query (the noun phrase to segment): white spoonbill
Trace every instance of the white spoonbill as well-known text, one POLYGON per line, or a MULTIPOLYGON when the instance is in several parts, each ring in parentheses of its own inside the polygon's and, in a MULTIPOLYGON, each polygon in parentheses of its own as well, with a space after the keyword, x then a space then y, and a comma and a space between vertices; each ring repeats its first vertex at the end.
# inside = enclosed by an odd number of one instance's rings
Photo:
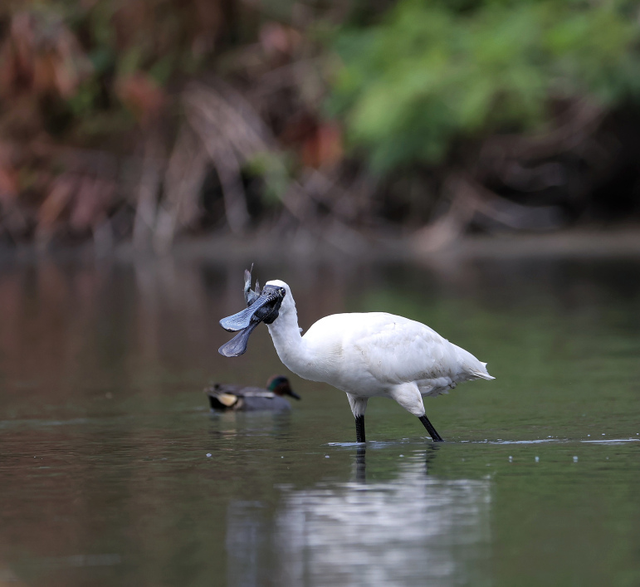
POLYGON ((255 292, 250 290, 250 273, 245 271, 245 297, 249 307, 219 322, 228 331, 241 332, 219 349, 219 353, 230 358, 245 353, 250 334, 261 321, 266 323, 279 358, 288 369, 304 379, 327 383, 345 392, 355 419, 357 442, 365 442, 364 416, 369 398, 379 396, 392 398, 412 414, 418 417, 434 441, 443 441, 426 416, 422 396, 436 396, 453 388, 460 382, 477 379, 493 380, 485 365, 469 352, 451 343, 424 324, 399 316, 381 312, 336 314, 325 317, 314 323, 302 337, 295 304, 289 285, 280 280, 268 281, 260 293, 258 284, 255 292))

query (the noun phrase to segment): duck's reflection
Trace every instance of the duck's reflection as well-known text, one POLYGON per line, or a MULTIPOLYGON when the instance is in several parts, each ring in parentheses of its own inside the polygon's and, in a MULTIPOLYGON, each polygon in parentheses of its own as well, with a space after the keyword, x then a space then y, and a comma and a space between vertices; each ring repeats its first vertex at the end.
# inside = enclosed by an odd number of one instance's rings
POLYGON ((253 412, 212 412, 209 416, 212 426, 209 431, 213 436, 254 436, 267 435, 276 438, 286 438, 290 435, 291 425, 291 413, 284 411, 257 411, 253 412))
MULTIPOLYGON (((489 546, 490 480, 448 479, 426 475, 426 469, 436 454, 431 448, 399 459, 395 478, 385 482, 366 482, 365 448, 359 448, 354 455, 355 470, 354 481, 334 486, 321 486, 307 490, 284 489, 283 499, 272 521, 256 523, 256 507, 229 511, 228 530, 230 535, 239 532, 244 535, 246 556, 246 541, 273 541, 268 571, 275 584, 284 586, 349 585, 432 585, 447 586, 487 584, 486 562, 489 546), (243 511, 253 518, 249 522, 243 511)), ((252 579, 260 576, 259 556, 238 558, 229 552, 230 585, 253 585, 252 579)))

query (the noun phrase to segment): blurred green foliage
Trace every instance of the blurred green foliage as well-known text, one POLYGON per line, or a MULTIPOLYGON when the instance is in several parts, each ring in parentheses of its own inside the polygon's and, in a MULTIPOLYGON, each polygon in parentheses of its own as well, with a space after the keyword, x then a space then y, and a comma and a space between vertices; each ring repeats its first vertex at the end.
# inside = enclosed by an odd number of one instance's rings
POLYGON ((586 98, 609 108, 640 92, 640 77, 638 3, 619 0, 602 1, 562 0, 483 0, 473 1, 401 0, 372 27, 343 26, 334 42, 342 64, 334 81, 334 92, 328 104, 331 113, 345 119, 350 142, 367 150, 372 168, 383 172, 409 162, 439 163, 445 158, 457 138, 481 137, 491 133, 543 130, 552 118, 550 106, 555 100, 586 98))

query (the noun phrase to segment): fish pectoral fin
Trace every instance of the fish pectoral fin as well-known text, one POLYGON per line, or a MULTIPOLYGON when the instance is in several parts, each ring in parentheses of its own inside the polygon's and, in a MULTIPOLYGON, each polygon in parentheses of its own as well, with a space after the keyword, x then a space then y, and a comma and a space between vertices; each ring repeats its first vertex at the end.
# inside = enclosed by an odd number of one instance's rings
POLYGON ((238 396, 231 394, 227 393, 223 393, 216 396, 219 402, 228 408, 234 406, 239 400, 238 396))

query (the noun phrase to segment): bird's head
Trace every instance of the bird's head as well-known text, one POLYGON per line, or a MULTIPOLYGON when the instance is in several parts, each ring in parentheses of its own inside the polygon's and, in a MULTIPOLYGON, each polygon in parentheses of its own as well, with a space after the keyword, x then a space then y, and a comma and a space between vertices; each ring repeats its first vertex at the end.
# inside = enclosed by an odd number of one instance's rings
POLYGON ((230 332, 239 332, 232 340, 220 347, 218 352, 222 355, 228 357, 233 357, 241 355, 246 351, 249 337, 260 322, 271 324, 278 318, 281 305, 288 291, 288 286, 280 280, 268 281, 259 294, 254 292, 252 296, 247 298, 248 307, 240 312, 220 320, 221 327, 230 332))
POLYGON ((268 382, 267 388, 275 394, 280 396, 284 395, 288 395, 300 401, 300 396, 291 389, 289 381, 285 376, 277 375, 270 378, 268 382))

